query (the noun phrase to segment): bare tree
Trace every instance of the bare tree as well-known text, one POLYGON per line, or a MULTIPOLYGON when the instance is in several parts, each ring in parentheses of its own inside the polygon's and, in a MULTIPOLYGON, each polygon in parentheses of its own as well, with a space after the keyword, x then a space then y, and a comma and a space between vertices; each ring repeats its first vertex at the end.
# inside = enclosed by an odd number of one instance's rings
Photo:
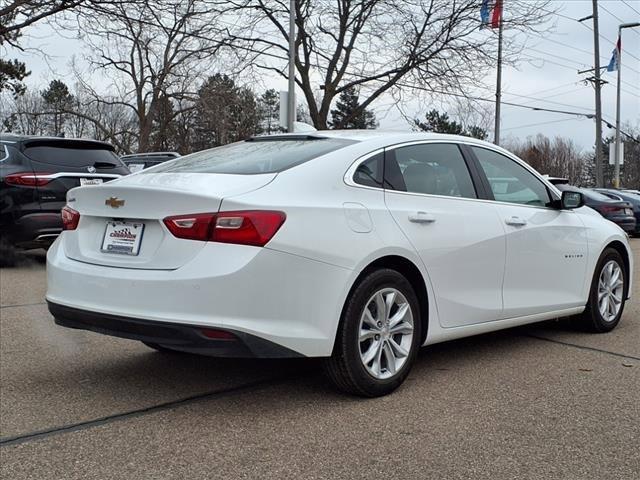
POLYGON ((185 103, 185 99, 194 98, 198 83, 202 80, 203 72, 209 69, 216 60, 217 53, 224 45, 223 32, 216 24, 220 6, 226 3, 213 0, 149 0, 131 7, 125 3, 101 6, 98 20, 94 15, 80 15, 80 28, 86 33, 85 40, 91 52, 88 58, 92 69, 108 76, 112 81, 110 98, 105 99, 102 94, 92 90, 84 75, 78 75, 78 79, 91 94, 96 103, 114 106, 119 105, 129 109, 137 121, 138 150, 145 151, 152 148, 152 130, 167 130, 165 123, 182 114, 185 109, 193 109, 193 102, 185 103), (172 107, 168 116, 167 101, 172 107))
MULTIPOLYGON (((358 116, 384 93, 413 86, 431 89, 459 91, 481 79, 488 68, 495 66, 495 50, 497 39, 493 31, 479 30, 480 0, 329 0, 297 0, 295 4, 296 38, 296 83, 305 96, 314 125, 320 129, 326 129, 333 100, 347 89, 356 87, 361 93, 360 108, 352 114, 358 116), (319 88, 323 91, 317 101, 315 97, 319 88)), ((288 2, 284 0, 230 0, 246 19, 241 30, 235 31, 236 45, 261 54, 256 60, 258 67, 276 72, 286 77, 286 60, 288 52, 288 2)), ((512 0, 505 14, 505 29, 535 29, 549 18, 550 0, 512 0)))
POLYGON ((586 167, 586 158, 575 145, 571 139, 557 137, 552 140, 541 134, 534 137, 529 137, 523 142, 514 142, 506 147, 517 155, 541 173, 556 177, 568 178, 573 185, 579 185, 582 181, 586 167))
POLYGON ((18 40, 21 30, 35 23, 64 11, 75 8, 85 2, 85 0, 10 0, 0 8, 0 39, 14 46, 18 46, 18 40))

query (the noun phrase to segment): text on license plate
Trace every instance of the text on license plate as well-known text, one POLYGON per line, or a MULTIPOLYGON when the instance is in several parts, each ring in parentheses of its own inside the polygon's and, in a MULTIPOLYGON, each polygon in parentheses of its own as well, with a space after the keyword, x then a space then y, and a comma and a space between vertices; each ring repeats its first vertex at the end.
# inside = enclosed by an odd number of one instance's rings
POLYGON ((116 221, 108 221, 106 228, 101 250, 106 253, 110 253, 130 255, 138 255, 142 238, 144 228, 144 224, 140 223, 116 221))
POLYGON ((83 186, 94 185, 98 185, 103 183, 103 179, 101 178, 80 178, 80 185, 83 186))

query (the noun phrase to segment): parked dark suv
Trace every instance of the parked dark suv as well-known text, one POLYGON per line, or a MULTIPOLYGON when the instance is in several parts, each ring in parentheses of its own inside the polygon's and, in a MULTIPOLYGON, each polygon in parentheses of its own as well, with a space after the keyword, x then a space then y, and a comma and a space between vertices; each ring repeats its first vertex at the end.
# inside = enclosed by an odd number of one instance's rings
POLYGON ((124 155, 120 159, 125 163, 132 173, 160 164, 166 161, 180 157, 180 154, 176 152, 151 152, 147 153, 140 153, 124 155))
POLYGON ((1 241, 20 248, 31 248, 48 247, 62 230, 61 210, 66 202, 66 194, 69 189, 82 185, 92 185, 108 181, 130 172, 114 152, 114 148, 110 144, 92 140, 0 134, 0 229, 2 233, 1 241))

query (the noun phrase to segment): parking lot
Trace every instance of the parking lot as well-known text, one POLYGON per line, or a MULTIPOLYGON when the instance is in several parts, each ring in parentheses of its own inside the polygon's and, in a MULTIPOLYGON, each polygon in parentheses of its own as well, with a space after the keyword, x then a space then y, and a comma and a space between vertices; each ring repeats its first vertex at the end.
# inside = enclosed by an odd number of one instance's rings
POLYGON ((156 352, 139 343, 55 326, 44 302, 45 280, 43 255, 31 254, 18 267, 1 270, 0 391, 1 396, 0 447, 1 477, 6 479, 289 478, 483 478, 640 479, 640 240, 633 240, 637 274, 633 300, 628 303, 620 326, 610 334, 594 335, 573 331, 564 323, 551 322, 424 348, 407 382, 393 396, 367 400, 337 394, 323 378, 314 360, 228 360, 156 352))

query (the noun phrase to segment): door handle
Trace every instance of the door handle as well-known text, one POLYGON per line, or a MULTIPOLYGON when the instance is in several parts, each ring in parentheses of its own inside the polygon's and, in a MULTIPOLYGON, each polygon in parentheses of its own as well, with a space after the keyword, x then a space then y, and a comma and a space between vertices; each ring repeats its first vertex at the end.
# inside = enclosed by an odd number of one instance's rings
POLYGON ((414 223, 425 224, 432 223, 436 221, 435 215, 420 211, 409 215, 409 221, 414 223))
POLYGON ((520 217, 517 216, 513 216, 506 219, 505 218, 505 222, 507 225, 516 226, 523 226, 527 225, 527 221, 524 219, 520 217))

